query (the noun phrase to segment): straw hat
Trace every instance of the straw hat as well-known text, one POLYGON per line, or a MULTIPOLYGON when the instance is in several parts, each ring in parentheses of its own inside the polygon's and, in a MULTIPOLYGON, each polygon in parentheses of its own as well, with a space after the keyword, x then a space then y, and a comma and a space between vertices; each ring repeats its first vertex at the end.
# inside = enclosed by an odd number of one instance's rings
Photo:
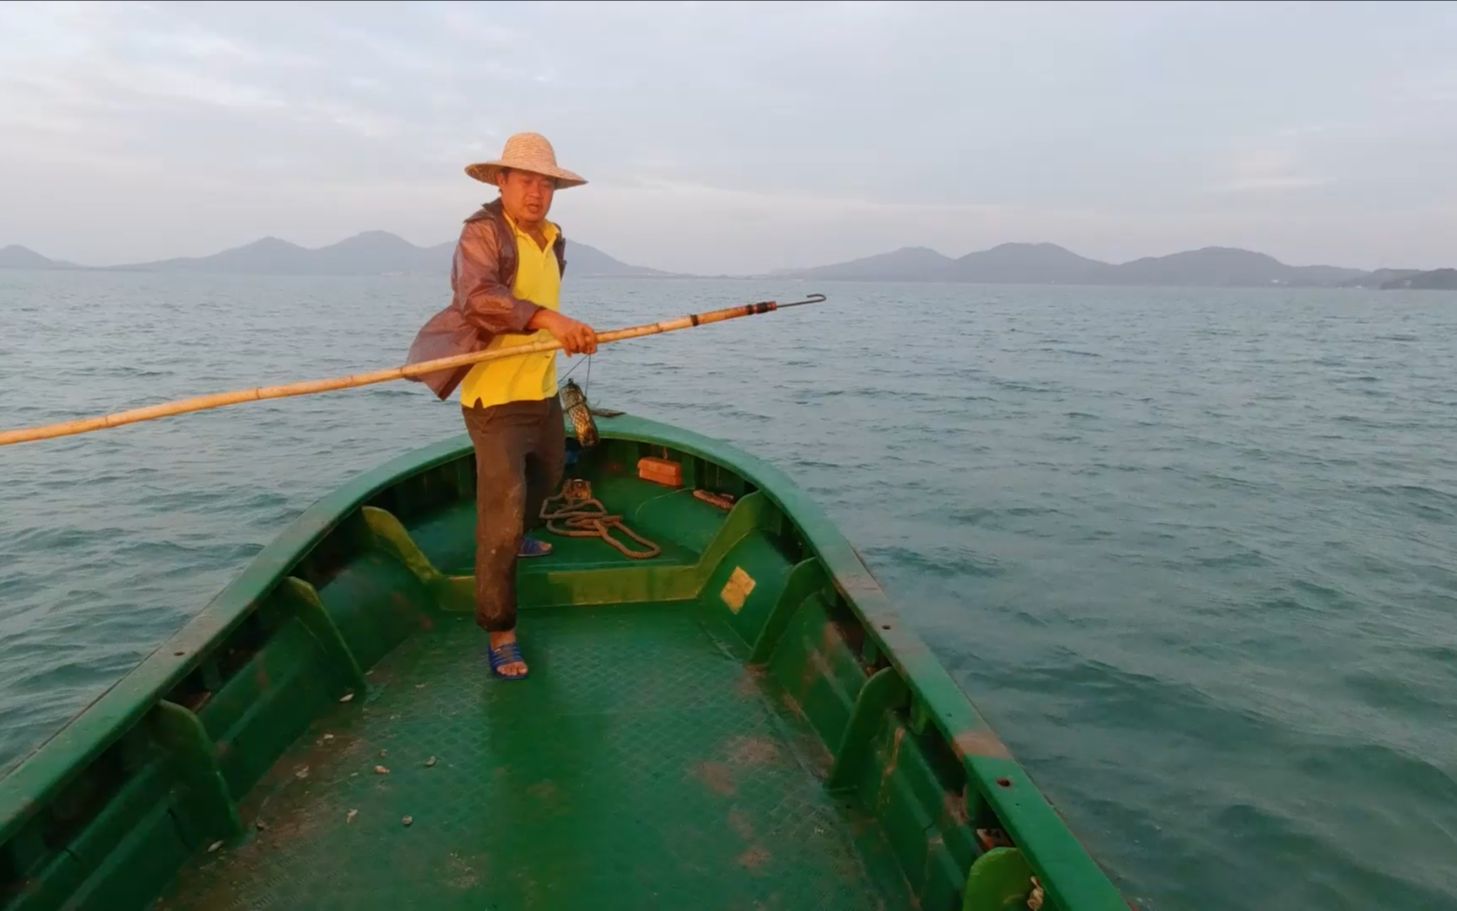
POLYGON ((494 185, 497 173, 504 168, 523 170, 551 177, 556 180, 558 189, 578 186, 588 183, 585 179, 571 171, 558 167, 553 147, 545 137, 537 133, 526 132, 512 135, 506 142, 500 159, 468 165, 465 170, 468 175, 480 181, 494 185))

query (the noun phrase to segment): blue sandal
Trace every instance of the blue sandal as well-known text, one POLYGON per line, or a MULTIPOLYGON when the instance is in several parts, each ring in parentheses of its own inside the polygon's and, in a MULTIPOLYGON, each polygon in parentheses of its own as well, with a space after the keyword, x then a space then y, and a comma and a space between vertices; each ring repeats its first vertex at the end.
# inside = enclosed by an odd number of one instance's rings
POLYGON ((501 672, 501 666, 517 662, 525 663, 520 651, 518 641, 513 641, 496 648, 488 648, 489 661, 492 672, 495 677, 505 680, 522 680, 529 676, 529 669, 524 673, 517 675, 509 675, 501 672))
POLYGON ((553 549, 550 543, 530 537, 524 537, 518 552, 519 557, 528 558, 549 555, 553 549))

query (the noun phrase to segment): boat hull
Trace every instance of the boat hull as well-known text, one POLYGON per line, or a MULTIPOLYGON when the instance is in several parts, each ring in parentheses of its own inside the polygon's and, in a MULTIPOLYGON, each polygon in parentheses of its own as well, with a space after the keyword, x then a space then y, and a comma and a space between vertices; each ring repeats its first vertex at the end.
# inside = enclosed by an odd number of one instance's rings
POLYGON ((532 677, 512 683, 491 679, 472 614, 473 457, 463 436, 408 454, 354 481, 311 507, 184 629, 0 781, 0 857, 6 864, 6 908, 97 907, 565 907, 880 907, 1116 909, 1127 904, 926 646, 904 623, 849 542, 783 474, 745 452, 681 429, 624 415, 598 421, 599 444, 571 451, 569 473, 663 552, 635 560, 596 538, 553 538, 554 554, 520 564, 521 634, 532 677), (682 486, 656 482, 667 463, 682 486))

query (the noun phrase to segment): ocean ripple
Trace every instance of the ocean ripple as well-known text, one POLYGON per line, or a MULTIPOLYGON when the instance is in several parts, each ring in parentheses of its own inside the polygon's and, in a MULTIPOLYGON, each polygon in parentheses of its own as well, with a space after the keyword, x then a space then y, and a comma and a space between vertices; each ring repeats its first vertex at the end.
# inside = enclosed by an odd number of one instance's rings
MULTIPOLYGON (((591 361, 592 403, 643 414, 727 440, 785 469, 840 525, 903 611, 1106 869, 1147 909, 1234 911, 1257 907, 1457 909, 1457 456, 1457 307, 1450 296, 1398 292, 991 287, 932 284, 836 285, 826 306, 609 347, 591 361), (976 317, 954 345, 929 326, 965 325, 969 307, 976 317)), ((345 481, 423 443, 464 433, 457 404, 437 402, 420 384, 400 383, 346 393, 274 401, 0 450, 0 766, 20 758, 196 613, 301 511, 345 481)), ((393 364, 438 301, 437 281, 19 272, 0 272, 0 405, 8 427, 273 380, 303 379, 393 364), (83 301, 94 331, 78 335, 36 314, 83 301), (80 365, 81 383, 55 383, 47 366, 58 356, 80 365)), ((773 283, 570 280, 563 305, 601 325, 634 324, 670 314, 784 295, 773 283)))

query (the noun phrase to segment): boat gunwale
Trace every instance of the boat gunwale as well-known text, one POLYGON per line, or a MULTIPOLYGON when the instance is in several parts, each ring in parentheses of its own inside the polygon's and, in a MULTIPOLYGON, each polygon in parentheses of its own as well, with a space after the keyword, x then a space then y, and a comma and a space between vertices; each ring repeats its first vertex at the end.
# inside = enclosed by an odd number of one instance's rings
MULTIPOLYGON (((967 775, 1030 862, 1047 891, 1069 907, 1082 907, 1080 889, 1097 894, 1089 906, 1103 908, 1128 907, 1086 848, 1013 757, 927 644, 908 627, 859 553, 819 505, 779 468, 725 441, 637 415, 598 418, 599 437, 666 447, 725 466, 752 484, 793 523, 864 630, 902 679, 961 763, 967 775)), ((126 734, 277 586, 335 529, 381 491, 464 456, 472 449, 468 434, 457 434, 395 457, 340 484, 299 514, 193 617, 52 734, 0 773, 0 841, 10 841, 41 806, 68 785, 87 765, 126 734)))
POLYGON ((0 772, 0 842, 10 840, 29 819, 34 810, 67 785, 77 773, 124 735, 199 664, 213 645, 241 625, 264 597, 285 580, 313 549, 370 498, 399 482, 457 459, 470 447, 468 435, 458 435, 405 453, 360 474, 317 499, 269 542, 197 613, 129 670, 74 713, 62 726, 0 772), (46 762, 62 751, 71 751, 60 764, 46 762))

